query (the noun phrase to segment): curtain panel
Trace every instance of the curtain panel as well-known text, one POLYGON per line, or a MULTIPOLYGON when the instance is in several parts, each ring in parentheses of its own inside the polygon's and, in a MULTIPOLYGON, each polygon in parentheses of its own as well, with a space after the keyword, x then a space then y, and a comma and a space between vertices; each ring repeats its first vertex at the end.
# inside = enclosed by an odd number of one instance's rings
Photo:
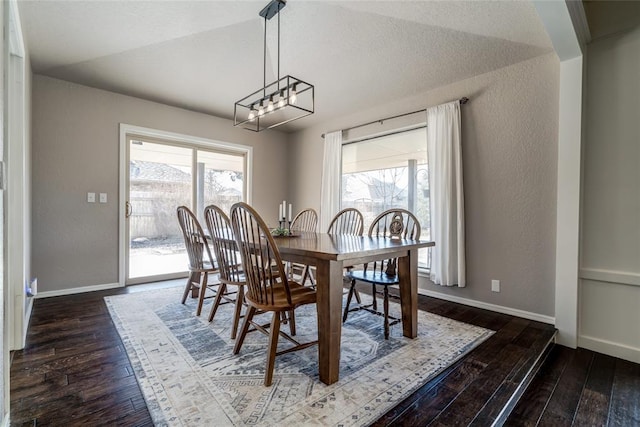
POLYGON ((325 134, 324 141, 323 170, 321 189, 320 221, 319 232, 325 232, 328 228, 329 224, 335 214, 339 211, 340 203, 341 179, 342 130, 325 134))
POLYGON ((436 285, 465 287, 466 283, 463 178, 461 144, 460 102, 456 101, 427 109, 427 141, 429 170, 431 233, 436 245, 432 248, 430 278, 436 285))

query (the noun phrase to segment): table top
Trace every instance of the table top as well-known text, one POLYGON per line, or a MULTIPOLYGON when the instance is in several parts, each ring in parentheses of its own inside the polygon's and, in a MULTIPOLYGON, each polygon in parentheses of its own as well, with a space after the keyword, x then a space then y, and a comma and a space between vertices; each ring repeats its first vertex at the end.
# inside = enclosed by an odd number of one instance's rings
POLYGON ((292 255, 309 256, 320 259, 337 260, 348 260, 379 255, 386 255, 396 252, 434 246, 436 242, 407 239, 344 235, 334 235, 325 233, 301 232, 297 236, 287 237, 273 237, 282 255, 292 255))

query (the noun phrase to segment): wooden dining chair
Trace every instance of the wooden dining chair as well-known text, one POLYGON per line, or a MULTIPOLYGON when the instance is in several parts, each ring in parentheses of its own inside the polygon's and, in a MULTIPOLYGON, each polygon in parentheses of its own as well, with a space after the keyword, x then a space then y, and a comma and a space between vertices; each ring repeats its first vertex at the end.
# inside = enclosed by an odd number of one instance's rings
MULTIPOLYGON (((299 212, 294 218, 290 226, 293 233, 300 232, 317 232, 318 215, 316 211, 310 207, 299 212)), ((300 283, 304 285, 308 279, 314 288, 315 286, 315 279, 312 270, 308 265, 296 263, 289 263, 288 268, 291 276, 295 272, 300 272, 300 283)))
POLYGON ((213 321, 218 308, 225 301, 235 303, 235 308, 231 336, 232 340, 236 338, 240 318, 244 301, 244 290, 246 283, 239 253, 229 218, 221 208, 213 204, 204 208, 204 214, 219 272, 220 285, 209 315, 209 322, 213 321), (235 292, 230 292, 230 287, 235 288, 235 292))
POLYGON ((313 232, 317 231, 318 215, 316 211, 310 207, 299 212, 294 218, 290 226, 291 230, 298 231, 306 231, 313 232))
MULTIPOLYGON (((347 320, 348 313, 352 311, 365 310, 384 317, 384 337, 388 340, 390 326, 402 320, 389 316, 389 297, 388 286, 400 284, 397 269, 397 258, 391 259, 364 264, 364 270, 353 270, 348 273, 351 283, 343 316, 343 323, 347 320), (362 281, 372 284, 373 303, 365 305, 358 301, 358 307, 350 308, 351 299, 355 292, 356 281, 362 281), (377 294, 376 285, 383 286, 383 313, 378 312, 376 298, 377 294)), ((382 237, 394 239, 408 239, 419 240, 421 229, 419 221, 410 211, 399 208, 386 210, 376 217, 370 226, 368 234, 371 237, 382 237)))
MULTIPOLYGON (((327 233, 330 234, 356 235, 361 236, 363 232, 364 222, 362 213, 357 208, 345 208, 336 214, 331 221, 328 227, 327 233)), ((353 293, 358 304, 361 304, 361 298, 357 289, 354 289, 353 293)), ((353 269, 353 266, 344 266, 347 273, 353 269)))
POLYGON ((333 218, 328 227, 327 233, 330 234, 357 235, 362 235, 364 222, 362 213, 358 210, 354 208, 345 208, 336 214, 333 218))
POLYGON ((269 336, 264 384, 269 387, 272 383, 276 356, 305 348, 317 344, 317 340, 312 342, 300 343, 291 336, 280 330, 281 318, 284 313, 295 310, 299 306, 316 303, 316 291, 288 279, 280 254, 269 229, 256 211, 246 203, 241 202, 233 205, 231 209, 231 222, 237 245, 241 255, 243 269, 246 277, 247 289, 245 296, 248 307, 239 336, 234 347, 234 354, 238 354, 249 330, 249 326, 253 325, 255 329, 269 336), (257 311, 272 312, 271 325, 262 325, 252 319, 257 311), (294 344, 294 346, 277 352, 278 338, 281 336, 294 344))
POLYGON ((177 211, 178 220, 182 231, 185 245, 187 251, 189 262, 189 275, 183 295, 182 300, 182 304, 184 304, 190 291, 194 294, 195 292, 199 293, 196 315, 200 316, 205 296, 206 290, 209 288, 215 291, 215 288, 220 285, 220 282, 209 282, 209 274, 218 272, 209 248, 206 237, 200 224, 193 212, 187 206, 178 206, 177 211))

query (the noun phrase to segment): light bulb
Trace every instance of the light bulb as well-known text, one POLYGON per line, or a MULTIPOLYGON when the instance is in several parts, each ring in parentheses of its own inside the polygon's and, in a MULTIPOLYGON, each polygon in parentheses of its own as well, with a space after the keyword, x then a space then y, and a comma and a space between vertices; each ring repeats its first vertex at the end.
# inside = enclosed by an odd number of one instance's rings
POLYGON ((279 99, 278 103, 278 107, 281 108, 285 106, 285 102, 284 89, 280 91, 279 99))
POLYGON ((255 118, 255 110, 251 109, 248 115, 248 119, 249 121, 253 121, 255 118))
POLYGON ((267 108, 267 112, 273 112, 274 109, 273 96, 272 94, 269 99, 268 105, 267 108))
POLYGON ((264 115, 264 108, 263 103, 261 100, 258 110, 258 115, 259 117, 264 115))
POLYGON ((289 101, 291 104, 295 104, 297 100, 296 85, 295 83, 292 87, 290 96, 289 97, 289 101))

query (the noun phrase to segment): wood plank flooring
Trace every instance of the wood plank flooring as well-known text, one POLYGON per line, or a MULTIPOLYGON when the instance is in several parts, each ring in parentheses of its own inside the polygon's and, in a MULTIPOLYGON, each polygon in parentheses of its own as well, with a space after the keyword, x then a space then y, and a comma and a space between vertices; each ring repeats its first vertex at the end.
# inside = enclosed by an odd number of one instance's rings
MULTIPOLYGON (((162 284, 144 285, 115 290, 35 300, 26 349, 12 353, 11 376, 11 425, 63 426, 92 425, 152 426, 152 422, 123 346, 103 301, 104 296, 176 285, 169 282, 162 284)), ((419 309, 494 330, 495 334, 468 355, 426 384, 377 421, 374 425, 431 425, 436 426, 491 425, 554 334, 553 326, 431 298, 419 296, 419 309)), ((640 425, 640 365, 580 349, 574 351, 557 345, 549 352, 548 357, 507 420, 506 425, 640 425)))

